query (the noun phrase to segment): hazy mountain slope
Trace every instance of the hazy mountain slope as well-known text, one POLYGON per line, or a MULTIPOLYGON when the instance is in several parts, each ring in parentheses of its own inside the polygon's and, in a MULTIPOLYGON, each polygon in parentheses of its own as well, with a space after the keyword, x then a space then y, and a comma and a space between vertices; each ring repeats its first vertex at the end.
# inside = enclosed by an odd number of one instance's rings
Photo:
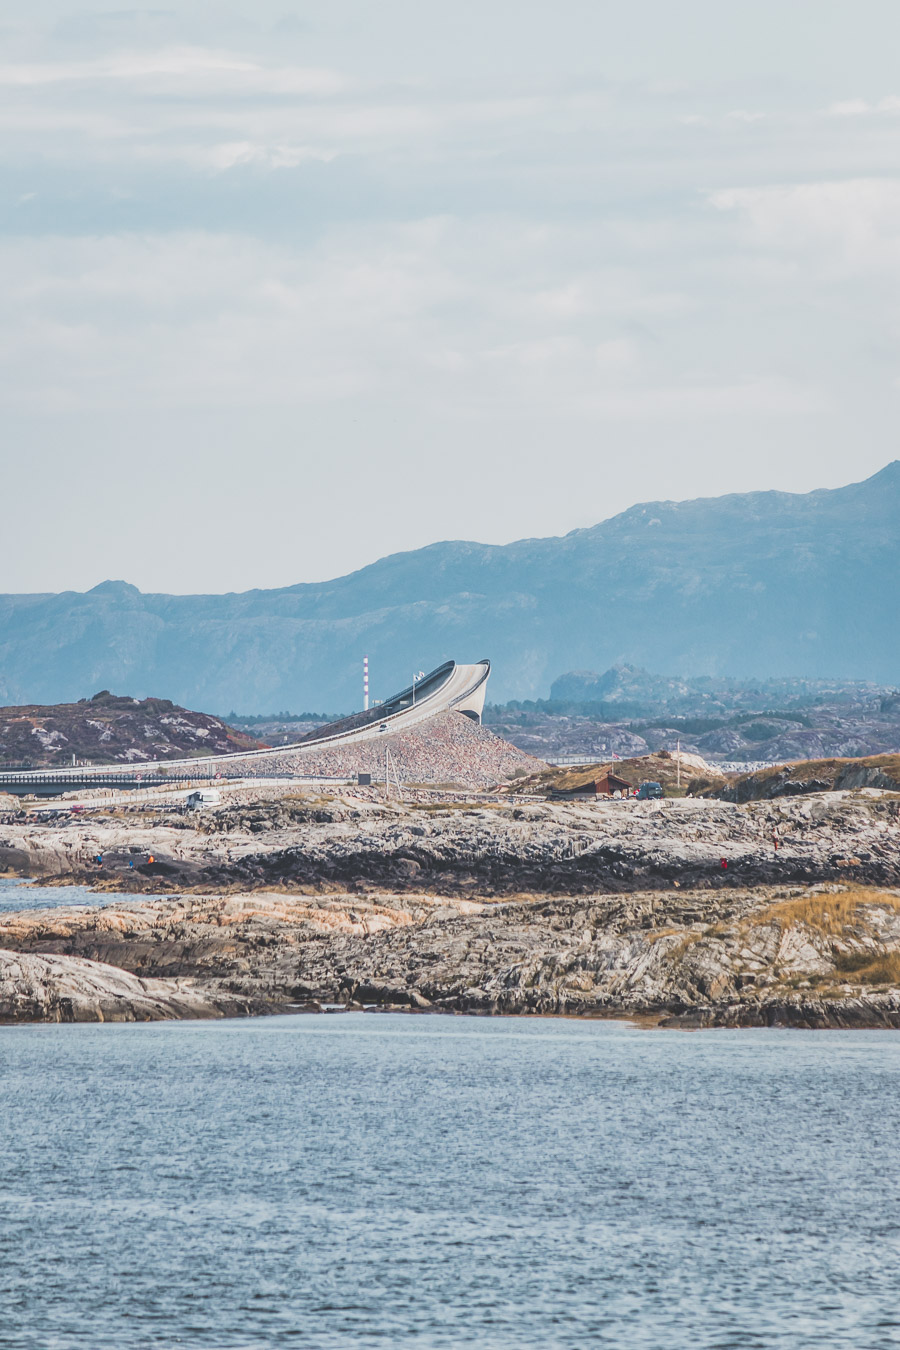
POLYGON ((106 582, 87 594, 0 596, 0 700, 61 702, 109 686, 141 697, 150 693, 218 711, 353 707, 359 703, 359 662, 369 653, 376 697, 408 681, 410 673, 452 656, 467 661, 490 655, 494 663, 491 699, 546 695, 553 677, 573 668, 601 669, 622 661, 683 674, 847 676, 892 681, 900 669, 900 465, 898 460, 864 483, 802 495, 772 492, 640 505, 589 529, 558 538, 526 540, 502 547, 452 541, 389 557, 335 581, 220 596, 143 595, 123 582, 106 582))

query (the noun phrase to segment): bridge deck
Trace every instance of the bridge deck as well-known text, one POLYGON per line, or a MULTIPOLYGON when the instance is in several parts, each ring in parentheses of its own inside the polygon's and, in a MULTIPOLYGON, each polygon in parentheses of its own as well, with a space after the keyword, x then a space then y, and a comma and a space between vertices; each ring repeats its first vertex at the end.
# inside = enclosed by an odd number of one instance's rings
POLYGON ((205 757, 114 765, 80 766, 71 770, 44 770, 0 772, 0 792, 21 795, 55 796, 66 792, 108 787, 123 789, 186 785, 221 774, 236 778, 254 772, 254 762, 265 756, 267 762, 339 745, 377 739, 385 728, 393 733, 415 727, 444 711, 458 709, 480 718, 491 664, 486 660, 465 666, 449 660, 418 682, 399 692, 378 707, 332 723, 288 746, 205 757))

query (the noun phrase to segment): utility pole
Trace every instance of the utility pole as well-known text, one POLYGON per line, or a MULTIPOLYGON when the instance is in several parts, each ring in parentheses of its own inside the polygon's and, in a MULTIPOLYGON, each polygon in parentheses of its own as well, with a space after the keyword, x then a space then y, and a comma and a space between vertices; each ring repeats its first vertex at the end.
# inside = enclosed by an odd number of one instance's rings
POLYGON ((398 774, 389 751, 386 746, 385 751, 385 797, 387 801, 390 797, 391 788, 390 781, 391 770, 393 769, 394 780, 397 792, 398 799, 402 800, 402 791, 398 774))
POLYGON ((680 737, 676 743, 676 769, 677 789, 680 790, 680 737))
POLYGON ((366 655, 363 662, 363 683, 364 705, 364 711, 369 711, 369 667, 368 656, 366 655))

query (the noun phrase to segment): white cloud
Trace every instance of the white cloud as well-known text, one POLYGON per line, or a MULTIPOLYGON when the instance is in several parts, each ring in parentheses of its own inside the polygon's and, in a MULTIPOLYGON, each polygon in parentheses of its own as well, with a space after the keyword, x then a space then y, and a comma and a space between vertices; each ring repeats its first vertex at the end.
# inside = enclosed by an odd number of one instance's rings
POLYGON ((871 116, 881 113, 894 115, 900 112, 900 97, 892 95, 881 98, 876 102, 870 102, 863 99, 853 99, 836 102, 829 106, 828 111, 830 115, 837 117, 862 117, 871 116))
POLYGON ((865 116, 873 111, 872 105, 861 99, 851 99, 837 102, 831 105, 828 110, 831 115, 839 117, 854 117, 865 116))
POLYGON ((724 190, 710 194, 710 202, 719 211, 737 213, 746 222, 757 247, 791 252, 804 261, 840 274, 888 272, 900 280, 900 179, 879 178, 724 190))
POLYGON ((139 89, 147 86, 178 87, 194 93, 218 91, 238 93, 251 92, 327 96, 342 92, 347 86, 347 79, 333 70, 266 64, 232 53, 196 47, 177 47, 154 51, 122 52, 86 61, 63 61, 0 65, 0 85, 20 89, 64 84, 97 85, 120 83, 139 89))
MULTIPOLYGON (((444 533, 507 535, 572 527, 644 494, 678 495, 770 483, 812 486, 863 440, 876 468, 895 426, 900 207, 894 173, 897 112, 888 55, 877 73, 840 58, 832 71, 784 58, 790 18, 759 0, 736 43, 732 25, 706 0, 704 28, 657 0, 655 24, 579 0, 577 24, 536 5, 450 7, 334 0, 305 28, 279 26, 278 0, 237 0, 225 9, 193 4, 147 23, 118 15, 74 15, 51 31, 26 5, 19 35, 7 33, 0 70, 0 205, 0 407, 23 438, 73 478, 73 500, 91 479, 61 447, 79 435, 85 455, 106 443, 114 471, 93 474, 115 505, 120 447, 141 440, 143 457, 167 446, 187 509, 203 505, 226 438, 238 462, 268 455, 272 482, 321 480, 342 492, 349 462, 373 474, 347 527, 365 558, 384 546, 383 525, 365 533, 383 476, 433 441, 470 468, 457 496, 437 476, 440 519, 394 501, 391 547, 444 533), (595 483, 596 499, 571 491, 571 481, 595 483)), ((308 541, 315 570, 343 571, 347 536, 308 541)), ((65 529, 69 502, 59 497, 51 526, 65 529)), ((236 562, 228 584, 246 585, 246 555, 236 562)), ((285 549, 305 547, 287 519, 285 549)))
POLYGON ((781 377, 772 376, 751 378, 729 383, 686 382, 678 385, 660 385, 641 390, 639 398, 606 391, 592 400, 594 413, 615 420, 656 422, 663 424, 676 421, 688 423, 698 420, 738 418, 766 419, 797 418, 826 411, 830 401, 825 391, 781 377))
POLYGON ((5 375, 0 392, 8 405, 85 409, 105 407, 270 406, 309 407, 378 395, 408 408, 531 408, 533 415, 633 423, 740 415, 795 417, 820 406, 811 384, 761 371, 736 378, 728 368, 699 370, 683 327, 692 307, 662 294, 631 268, 589 262, 595 244, 590 230, 520 227, 500 219, 472 224, 444 216, 403 225, 342 229, 301 250, 238 236, 194 234, 0 242, 0 280, 6 300, 0 325, 0 347, 5 375), (678 337, 660 342, 634 322, 639 313, 678 337), (555 287, 535 286, 555 270, 555 287))
POLYGON ((223 172, 238 166, 255 165, 270 169, 294 168, 305 162, 329 163, 335 158, 338 152, 326 149, 300 145, 281 144, 271 145, 254 144, 248 141, 221 143, 210 147, 186 147, 183 154, 187 162, 205 164, 215 171, 223 172))

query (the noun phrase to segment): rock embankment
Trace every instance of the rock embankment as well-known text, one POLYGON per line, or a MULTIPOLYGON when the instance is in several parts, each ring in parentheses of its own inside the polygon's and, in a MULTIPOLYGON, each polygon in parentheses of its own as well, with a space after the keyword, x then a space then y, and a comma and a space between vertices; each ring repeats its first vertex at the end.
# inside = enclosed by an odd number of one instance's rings
POLYGON ((473 789, 489 788, 517 776, 523 777, 546 769, 546 765, 461 713, 449 711, 433 717, 426 723, 402 732, 387 731, 376 740, 306 749, 232 762, 228 769, 258 775, 291 773, 314 776, 355 777, 359 772, 368 773, 378 780, 384 781, 386 750, 391 756, 391 776, 404 783, 453 784, 473 789))

